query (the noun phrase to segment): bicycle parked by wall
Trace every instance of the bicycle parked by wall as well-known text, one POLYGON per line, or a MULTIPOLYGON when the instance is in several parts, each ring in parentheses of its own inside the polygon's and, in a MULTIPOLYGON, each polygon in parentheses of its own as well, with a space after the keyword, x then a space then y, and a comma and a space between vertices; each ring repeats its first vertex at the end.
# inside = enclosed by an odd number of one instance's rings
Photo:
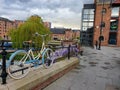
POLYGON ((19 50, 15 52, 10 56, 9 61, 8 69, 7 68, 9 76, 13 78, 14 79, 20 79, 26 76, 29 72, 31 67, 37 67, 41 64, 46 68, 48 68, 52 66, 53 62, 52 55, 53 57, 53 50, 47 47, 46 48, 45 41, 45 37, 48 35, 42 35, 38 33, 35 34, 41 36, 43 41, 42 43, 42 47, 39 53, 36 55, 33 53, 32 48, 27 51, 23 50, 19 50))

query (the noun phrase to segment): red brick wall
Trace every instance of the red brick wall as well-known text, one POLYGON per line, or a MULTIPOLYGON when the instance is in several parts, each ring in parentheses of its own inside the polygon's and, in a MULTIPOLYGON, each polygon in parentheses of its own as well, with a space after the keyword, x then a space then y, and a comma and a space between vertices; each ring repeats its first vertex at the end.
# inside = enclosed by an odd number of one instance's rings
POLYGON ((51 28, 51 23, 49 22, 43 22, 45 26, 45 27, 50 28, 51 28))
POLYGON ((73 32, 73 38, 81 37, 80 36, 80 31, 79 30, 75 32, 73 32))
MULTIPOLYGON (((106 4, 105 6, 104 4, 104 9, 105 7, 107 12, 103 15, 103 21, 105 22, 105 26, 102 30, 102 34, 104 37, 104 41, 102 41, 101 45, 108 45, 109 35, 110 28, 110 24, 111 12, 110 5, 106 4)), ((95 41, 98 40, 99 40, 100 33, 100 29, 101 17, 102 13, 101 15, 102 5, 98 4, 100 5, 96 5, 95 18, 94 27, 95 25, 94 29, 94 33, 93 44, 95 44, 95 41)))
POLYGON ((4 40, 4 35, 6 39, 7 35, 8 36, 7 34, 10 29, 13 28, 14 25, 13 22, 7 21, 2 21, 1 19, 0 24, 0 38, 1 36, 4 40))
POLYGON ((73 32, 72 30, 67 30, 66 29, 65 34, 52 34, 52 39, 55 37, 59 39, 60 40, 72 40, 74 38, 80 37, 80 31, 73 32))
POLYGON ((14 28, 18 28, 20 25, 24 24, 24 21, 20 20, 15 20, 14 23, 14 28))
POLYGON ((71 30, 66 30, 65 32, 65 36, 66 40, 72 40, 73 36, 72 30, 70 29, 71 30))
POLYGON ((119 19, 118 23, 118 27, 117 40, 117 46, 120 46, 120 10, 119 12, 119 17, 118 21, 119 19))
POLYGON ((52 39, 56 38, 60 40, 61 40, 65 39, 65 34, 52 34, 52 39))

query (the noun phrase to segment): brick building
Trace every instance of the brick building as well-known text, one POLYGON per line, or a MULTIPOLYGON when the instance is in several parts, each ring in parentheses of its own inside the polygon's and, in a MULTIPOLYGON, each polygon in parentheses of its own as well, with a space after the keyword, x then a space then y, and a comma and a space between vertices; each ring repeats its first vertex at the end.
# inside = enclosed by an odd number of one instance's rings
POLYGON ((68 40, 72 40, 73 38, 73 31, 70 29, 66 29, 65 32, 65 38, 64 39, 68 40))
POLYGON ((17 20, 13 21, 14 23, 14 28, 16 28, 23 24, 25 21, 21 20, 17 20))
POLYGON ((80 30, 73 30, 75 29, 72 30, 73 34, 73 37, 71 38, 75 39, 73 38, 78 39, 80 38, 80 30))
POLYGON ((12 21, 6 18, 0 17, 0 37, 5 40, 10 40, 10 37, 8 37, 8 32, 10 29, 19 27, 20 25, 24 23, 24 21, 20 20, 18 20, 12 21))
POLYGON ((46 27, 51 28, 51 22, 43 22, 45 26, 46 27))
MULTIPOLYGON (((26 21, 20 20, 16 20, 12 21, 6 18, 0 17, 0 36, 1 38, 6 40, 10 40, 10 37, 8 37, 8 31, 13 28, 17 28, 18 27, 26 21)), ((43 22, 46 27, 51 28, 51 23, 49 22, 43 22)))
MULTIPOLYGON (((80 30, 74 30, 62 28, 51 28, 51 23, 49 22, 43 22, 46 27, 50 28, 50 29, 52 33, 52 39, 61 40, 73 40, 71 39, 76 38, 80 36, 80 30)), ((7 36, 9 30, 13 28, 17 28, 18 27, 26 21, 18 20, 16 20, 12 21, 6 18, 0 17, 0 36, 1 38, 6 40, 10 40, 10 36, 9 38, 8 35, 7 36)))
MULTIPOLYGON (((93 44, 91 45, 95 45, 96 40, 97 41, 101 42, 100 45, 107 46, 109 45, 120 46, 120 0, 94 0, 94 3, 89 5, 85 4, 83 10, 84 11, 82 15, 82 25, 81 30, 85 32, 86 31, 89 29, 89 22, 91 19, 94 20, 90 22, 95 22, 90 26, 91 28, 93 24, 93 29, 92 42, 93 44), (85 14, 87 10, 90 12, 90 13, 85 14), (91 16, 91 13, 95 13, 93 14, 95 15, 91 16), (94 10, 91 12, 89 11, 94 10), (93 17, 94 16, 94 19, 93 17)), ((81 34, 81 38, 84 39, 84 36, 83 38, 81 34)), ((87 32, 85 35, 87 36, 87 32)), ((88 37, 87 39, 89 39, 88 37)))
POLYGON ((51 28, 50 30, 52 33, 52 39, 55 40, 71 40, 80 36, 80 30, 74 30, 63 28, 51 28))
POLYGON ((97 41, 101 41, 99 40, 101 35, 102 38, 101 43, 101 45, 107 46, 110 45, 120 46, 120 0, 95 0, 95 6, 96 6, 95 10, 94 29, 94 34, 93 43, 95 44, 96 39, 97 41))
POLYGON ((9 39, 8 35, 7 34, 8 30, 14 27, 14 22, 9 20, 9 19, 4 18, 0 17, 0 37, 3 39, 9 39))

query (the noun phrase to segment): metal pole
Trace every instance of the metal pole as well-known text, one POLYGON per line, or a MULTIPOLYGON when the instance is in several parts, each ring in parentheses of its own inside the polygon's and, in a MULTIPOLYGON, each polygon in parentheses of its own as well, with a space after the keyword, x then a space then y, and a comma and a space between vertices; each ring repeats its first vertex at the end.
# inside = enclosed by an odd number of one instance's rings
POLYGON ((99 45, 98 50, 101 50, 101 39, 103 26, 102 27, 103 21, 103 14, 104 4, 104 0, 102 2, 102 10, 101 14, 102 12, 101 18, 100 31, 99 41, 99 45))
MULTIPOLYGON (((2 71, 1 76, 2 80, 2 84, 6 84, 6 79, 7 75, 6 68, 6 57, 7 53, 5 49, 5 47, 4 49, 2 45, 2 54, 1 52, 2 56, 2 71)), ((3 42, 4 44, 4 41, 3 42)))
POLYGON ((70 49, 71 45, 69 45, 68 48, 68 61, 70 58, 70 49))
MULTIPOLYGON (((49 58, 50 56, 51 51, 49 49, 48 52, 49 58)), ((49 46, 48 46, 49 48, 51 47, 49 46)))

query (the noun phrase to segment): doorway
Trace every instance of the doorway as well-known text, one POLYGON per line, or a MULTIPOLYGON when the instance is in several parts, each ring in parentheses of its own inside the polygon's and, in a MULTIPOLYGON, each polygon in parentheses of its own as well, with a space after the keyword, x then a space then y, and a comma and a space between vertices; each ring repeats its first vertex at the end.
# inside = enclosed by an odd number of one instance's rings
POLYGON ((109 39, 108 43, 112 45, 116 45, 117 43, 116 36, 117 38, 117 33, 115 32, 113 32, 109 34, 109 39))

